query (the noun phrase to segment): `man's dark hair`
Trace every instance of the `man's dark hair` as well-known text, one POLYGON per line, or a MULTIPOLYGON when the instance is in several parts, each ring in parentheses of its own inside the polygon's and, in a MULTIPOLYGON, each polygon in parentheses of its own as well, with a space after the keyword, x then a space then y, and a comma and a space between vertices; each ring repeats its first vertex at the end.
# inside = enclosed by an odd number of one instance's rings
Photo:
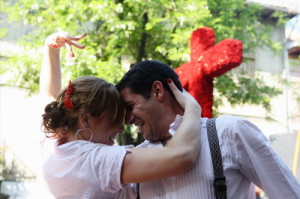
POLYGON ((166 64, 156 60, 146 60, 148 61, 143 61, 139 63, 134 66, 127 72, 116 86, 117 89, 121 92, 123 88, 129 87, 133 93, 142 95, 143 97, 148 98, 150 97, 151 88, 154 81, 159 81, 163 83, 164 88, 168 90, 173 97, 173 94, 168 86, 167 79, 170 77, 178 89, 182 91, 182 86, 179 80, 178 76, 175 72, 173 68, 172 68, 166 64))

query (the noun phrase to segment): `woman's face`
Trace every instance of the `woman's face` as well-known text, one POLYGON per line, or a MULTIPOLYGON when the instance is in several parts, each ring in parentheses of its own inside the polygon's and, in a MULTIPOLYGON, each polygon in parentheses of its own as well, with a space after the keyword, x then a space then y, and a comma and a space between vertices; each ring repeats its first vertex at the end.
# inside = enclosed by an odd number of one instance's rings
POLYGON ((93 117, 91 117, 91 129, 93 133, 93 137, 91 141, 96 143, 100 143, 108 145, 112 145, 115 143, 114 140, 119 133, 123 133, 124 131, 124 127, 123 123, 120 127, 116 127, 112 125, 106 117, 97 118, 93 117))

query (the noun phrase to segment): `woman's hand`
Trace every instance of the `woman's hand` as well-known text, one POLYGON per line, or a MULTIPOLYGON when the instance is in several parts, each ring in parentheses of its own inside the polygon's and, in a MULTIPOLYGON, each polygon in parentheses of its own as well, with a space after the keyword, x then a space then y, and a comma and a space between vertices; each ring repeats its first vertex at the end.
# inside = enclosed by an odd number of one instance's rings
POLYGON ((67 49, 68 54, 72 57, 76 57, 75 56, 72 50, 72 46, 74 46, 77 48, 82 49, 86 47, 83 45, 78 44, 77 41, 78 41, 84 38, 87 34, 88 33, 86 33, 82 35, 75 36, 75 37, 69 34, 68 32, 61 31, 51 35, 46 38, 45 43, 48 47, 52 47, 58 49, 59 49, 62 47, 66 47, 67 49))
POLYGON ((202 110, 201 108, 197 101, 195 100, 193 96, 190 95, 187 91, 183 89, 182 93, 176 86, 171 79, 170 77, 167 81, 170 88, 174 95, 176 99, 176 100, 182 108, 186 110, 188 106, 192 108, 196 108, 196 109, 200 110, 200 115, 202 110))
POLYGON ((61 77, 60 54, 60 47, 66 47, 69 55, 74 58, 74 54, 72 50, 72 46, 82 49, 86 47, 77 43, 80 40, 84 38, 87 34, 80 35, 75 37, 71 35, 67 32, 62 31, 52 34, 45 39, 45 46, 42 66, 40 76, 40 93, 48 97, 52 100, 56 98, 57 95, 61 89, 61 77))

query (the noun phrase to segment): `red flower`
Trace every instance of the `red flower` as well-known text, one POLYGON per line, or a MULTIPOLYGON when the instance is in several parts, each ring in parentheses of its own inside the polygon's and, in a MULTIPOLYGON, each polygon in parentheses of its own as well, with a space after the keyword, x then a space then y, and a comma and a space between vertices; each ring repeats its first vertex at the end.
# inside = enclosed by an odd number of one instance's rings
POLYGON ((72 95, 72 87, 71 80, 70 80, 68 85, 68 89, 66 91, 65 95, 65 99, 64 104, 65 108, 70 109, 71 109, 75 106, 71 103, 73 102, 71 101, 69 96, 70 96, 71 93, 72 95))

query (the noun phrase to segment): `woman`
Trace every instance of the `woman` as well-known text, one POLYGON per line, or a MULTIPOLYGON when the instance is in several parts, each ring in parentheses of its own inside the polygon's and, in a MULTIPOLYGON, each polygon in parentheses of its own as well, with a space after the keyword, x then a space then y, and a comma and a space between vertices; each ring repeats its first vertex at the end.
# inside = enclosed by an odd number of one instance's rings
MULTIPOLYGON (((187 93, 181 93, 170 79, 166 80, 179 103, 185 111, 182 124, 178 129, 176 133, 165 148, 137 149, 127 146, 113 146, 115 137, 124 131, 123 121, 124 115, 124 105, 120 95, 113 85, 100 78, 85 76, 70 82, 68 86, 60 91, 55 100, 47 105, 43 117, 43 126, 47 136, 57 139, 53 153, 44 164, 44 176, 50 191, 56 198, 117 198, 124 184, 149 181, 172 176, 182 173, 190 169, 195 162, 199 149, 199 132, 201 125, 199 118, 201 114, 201 109, 197 102, 187 93)), ((71 45, 82 49, 84 47, 75 42, 86 36, 73 37, 64 31, 49 36, 46 40, 46 51, 43 62, 41 78, 41 90, 53 97, 60 86, 60 80, 56 83, 55 75, 59 75, 60 79, 59 47, 66 46, 71 56, 73 56, 71 45), (56 89, 53 84, 57 85, 56 89)))

